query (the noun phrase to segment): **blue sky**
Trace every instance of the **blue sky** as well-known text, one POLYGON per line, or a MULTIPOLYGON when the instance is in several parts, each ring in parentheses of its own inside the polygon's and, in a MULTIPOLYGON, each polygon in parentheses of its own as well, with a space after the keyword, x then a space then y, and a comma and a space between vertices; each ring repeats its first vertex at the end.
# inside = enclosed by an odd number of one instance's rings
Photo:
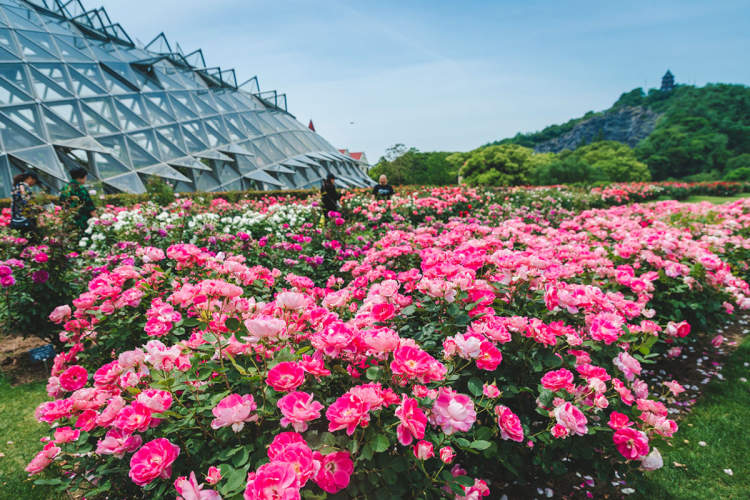
MULTIPOLYGON (((120 22, 132 37, 146 43, 161 31, 187 51, 202 47, 209 66, 235 67, 239 82, 257 74, 262 90, 275 89, 288 94, 289 111, 306 124, 311 117, 320 133, 336 146, 365 151, 374 163, 387 147, 399 142, 425 150, 467 150, 520 131, 533 131, 611 105, 621 93, 636 87, 657 87, 665 70, 670 67, 678 82, 702 85, 708 82, 750 83, 750 1, 706 1, 672 0, 640 2, 575 1, 378 1, 362 2, 338 0, 299 1, 213 0, 106 0, 102 1, 114 22, 120 22)), ((88 8, 99 5, 98 0, 84 0, 88 8)))

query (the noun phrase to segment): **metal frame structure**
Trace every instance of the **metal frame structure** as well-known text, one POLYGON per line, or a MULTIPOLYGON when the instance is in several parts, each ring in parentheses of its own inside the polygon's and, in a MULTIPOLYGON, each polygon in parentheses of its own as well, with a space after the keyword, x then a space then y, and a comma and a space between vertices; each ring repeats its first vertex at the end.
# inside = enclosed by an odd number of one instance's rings
POLYGON ((103 8, 86 9, 80 0, 0 0, 0 196, 9 196, 12 176, 24 170, 36 171, 42 183, 54 194, 69 180, 68 170, 82 165, 89 173, 90 181, 101 183, 105 192, 143 193, 148 176, 164 178, 178 191, 212 191, 242 189, 281 189, 315 187, 330 172, 346 186, 370 186, 371 182, 352 161, 317 134, 300 123, 287 110, 286 94, 261 90, 256 76, 238 85, 235 70, 207 66, 201 49, 185 54, 178 44, 171 44, 162 32, 143 47, 138 46, 118 23, 114 23, 103 8))

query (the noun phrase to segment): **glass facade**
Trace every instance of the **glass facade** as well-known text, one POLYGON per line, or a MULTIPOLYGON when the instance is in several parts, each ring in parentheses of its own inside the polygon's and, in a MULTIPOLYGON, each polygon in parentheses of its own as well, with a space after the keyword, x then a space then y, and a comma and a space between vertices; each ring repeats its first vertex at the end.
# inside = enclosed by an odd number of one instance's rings
POLYGON ((120 25, 111 21, 104 8, 88 9, 78 0, 0 0, 0 196, 7 197, 11 190, 10 179, 22 170, 35 171, 48 190, 55 193, 69 180, 69 170, 81 166, 89 172, 89 183, 100 182, 106 192, 144 193, 147 177, 157 176, 172 184, 178 191, 248 189, 291 189, 317 186, 324 175, 331 172, 345 185, 366 187, 372 183, 350 159, 287 112, 285 95, 272 91, 261 92, 256 76, 238 86, 234 71, 207 67, 201 50, 184 55, 177 44, 174 50, 162 33, 144 47, 137 46, 120 25))

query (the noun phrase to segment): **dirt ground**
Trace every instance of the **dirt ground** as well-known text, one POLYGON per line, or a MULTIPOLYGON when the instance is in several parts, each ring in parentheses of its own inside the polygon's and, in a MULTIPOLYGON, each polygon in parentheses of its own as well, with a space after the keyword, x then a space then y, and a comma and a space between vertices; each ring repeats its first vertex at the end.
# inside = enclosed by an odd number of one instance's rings
POLYGON ((10 381, 12 385, 17 385, 46 379, 49 374, 49 370, 51 366, 51 359, 45 363, 32 363, 27 354, 30 349, 42 346, 47 344, 47 342, 35 336, 26 336, 8 335, 2 334, 0 337, 0 370, 5 377, 10 381))

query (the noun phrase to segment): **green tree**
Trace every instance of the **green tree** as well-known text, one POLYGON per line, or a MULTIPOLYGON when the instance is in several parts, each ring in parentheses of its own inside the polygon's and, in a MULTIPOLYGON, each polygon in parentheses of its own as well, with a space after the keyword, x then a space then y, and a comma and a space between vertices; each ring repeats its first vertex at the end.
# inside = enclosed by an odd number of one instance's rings
POLYGON ((529 184, 531 177, 531 173, 533 149, 513 144, 503 144, 484 147, 473 151, 461 167, 460 174, 464 182, 470 185, 509 186, 529 184))

